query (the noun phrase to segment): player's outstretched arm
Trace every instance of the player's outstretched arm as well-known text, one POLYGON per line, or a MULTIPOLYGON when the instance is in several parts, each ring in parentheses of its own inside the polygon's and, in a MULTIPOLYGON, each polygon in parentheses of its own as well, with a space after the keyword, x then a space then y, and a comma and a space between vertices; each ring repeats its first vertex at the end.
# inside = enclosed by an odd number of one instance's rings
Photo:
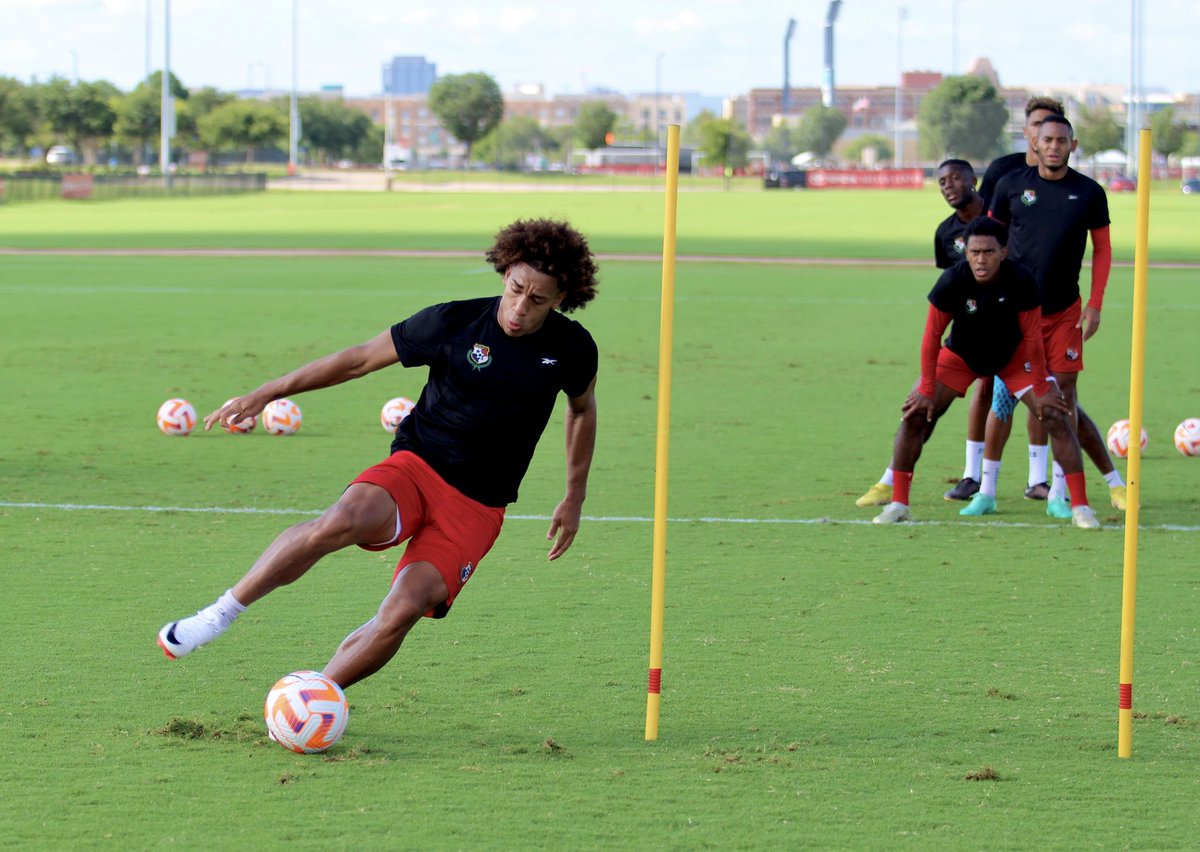
POLYGON ((390 329, 363 343, 320 358, 276 379, 271 380, 248 394, 236 397, 204 418, 205 429, 209 431, 215 423, 225 426, 230 422, 258 414, 274 399, 331 386, 351 380, 398 362, 398 358, 390 329))
POLYGON ((586 496, 587 481, 594 452, 597 418, 597 410, 595 394, 595 377, 587 389, 579 397, 569 398, 565 421, 567 478, 565 496, 555 509, 546 538, 554 542, 548 554, 548 560, 555 560, 571 546, 580 526, 582 506, 586 496))

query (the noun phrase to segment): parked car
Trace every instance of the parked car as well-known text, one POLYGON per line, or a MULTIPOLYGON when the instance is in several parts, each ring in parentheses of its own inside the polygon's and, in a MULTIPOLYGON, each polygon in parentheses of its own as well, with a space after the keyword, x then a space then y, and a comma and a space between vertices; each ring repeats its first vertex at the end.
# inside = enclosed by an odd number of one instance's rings
POLYGON ((72 149, 66 146, 51 146, 48 150, 46 156, 46 162, 51 165, 71 165, 76 163, 76 154, 72 149))
POLYGON ((770 170, 764 174, 763 182, 764 188, 804 188, 806 184, 806 172, 802 170, 770 170))
POLYGON ((1200 178, 1192 178, 1183 181, 1181 186, 1183 194, 1200 194, 1200 178))
POLYGON ((1112 177, 1109 182, 1109 189, 1114 192, 1131 191, 1136 191, 1137 185, 1135 180, 1127 176, 1121 174, 1117 174, 1112 177))

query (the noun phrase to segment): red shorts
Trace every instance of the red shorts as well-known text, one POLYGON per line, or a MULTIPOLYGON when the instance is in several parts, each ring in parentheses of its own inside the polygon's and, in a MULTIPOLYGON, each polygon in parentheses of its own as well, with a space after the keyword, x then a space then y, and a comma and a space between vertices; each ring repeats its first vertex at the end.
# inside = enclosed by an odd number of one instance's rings
MULTIPOLYGON (((984 379, 991 378, 975 373, 958 354, 944 346, 940 350, 937 363, 935 380, 951 389, 961 398, 974 380, 978 378, 984 379)), ((995 375, 1002 380, 1011 393, 1019 399, 1033 384, 1032 370, 1026 357, 1023 341, 1009 362, 995 375)))
POLYGON ((449 484, 422 459, 410 451, 400 451, 362 473, 351 483, 368 483, 384 488, 397 505, 397 527, 395 536, 390 541, 358 546, 370 551, 384 550, 409 541, 393 575, 393 582, 403 569, 413 562, 429 562, 439 571, 449 592, 446 601, 425 615, 441 619, 447 614, 456 597, 499 535, 505 515, 505 509, 486 506, 466 496, 449 484))
POLYGON ((1081 372, 1083 368, 1083 343, 1082 328, 1076 327, 1080 320, 1082 307, 1081 302, 1078 298, 1073 305, 1059 312, 1042 316, 1042 329, 1043 341, 1048 367, 1052 372, 1065 373, 1081 372))

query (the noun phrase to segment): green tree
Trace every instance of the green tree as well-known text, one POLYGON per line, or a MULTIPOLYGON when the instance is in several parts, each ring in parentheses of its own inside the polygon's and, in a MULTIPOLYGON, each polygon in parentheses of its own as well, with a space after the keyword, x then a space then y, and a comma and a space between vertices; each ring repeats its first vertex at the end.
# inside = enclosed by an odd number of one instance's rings
POLYGON ((476 155, 480 160, 490 163, 498 169, 511 170, 523 170, 531 158, 538 158, 557 151, 561 146, 560 140, 545 128, 541 127, 536 120, 528 116, 515 116, 505 120, 479 142, 476 148, 476 155))
POLYGON ((723 168, 726 179, 731 175, 733 169, 744 167, 748 162, 748 154, 752 141, 750 136, 733 118, 723 119, 708 117, 699 126, 701 140, 699 148, 704 158, 704 164, 723 168))
POLYGON ((827 157, 839 137, 849 122, 843 112, 817 103, 803 112, 793 138, 800 151, 811 151, 820 159, 827 157))
POLYGON ((197 126, 199 141, 209 151, 231 150, 245 153, 247 163, 252 162, 255 148, 275 147, 288 138, 288 116, 275 107, 258 101, 248 100, 235 100, 216 108, 199 120, 197 126))
POLYGON ((341 100, 307 96, 299 100, 298 105, 303 141, 319 160, 327 162, 349 157, 358 149, 370 132, 372 125, 370 117, 360 110, 348 107, 341 100))
POLYGON ((1150 121, 1151 141, 1154 151, 1165 157, 1170 157, 1183 150, 1186 142, 1187 126, 1182 122, 1176 121, 1176 114, 1173 107, 1167 107, 1151 115, 1150 121))
POLYGON ((798 130, 785 123, 772 127, 764 137, 762 143, 762 148, 768 152, 773 162, 779 162, 790 163, 792 157, 801 152, 796 139, 798 130))
POLYGON ((55 77, 37 89, 39 111, 53 133, 67 144, 79 150, 87 163, 95 163, 100 144, 112 134, 117 115, 112 104, 120 98, 120 91, 108 81, 84 82, 74 85, 62 78, 55 77))
MULTIPOLYGON (((135 162, 142 163, 149 149, 157 144, 161 134, 161 91, 162 71, 155 71, 129 93, 121 95, 113 102, 115 114, 113 133, 117 142, 127 145, 134 151, 135 162)), ((169 91, 175 102, 178 126, 180 113, 187 111, 184 105, 189 96, 189 92, 173 73, 169 75, 169 91)))
POLYGON ((868 133, 856 138, 846 146, 844 154, 848 161, 862 161, 865 153, 868 149, 873 149, 875 163, 891 160, 893 156, 893 141, 882 135, 868 133))
POLYGON ((591 150, 603 147, 606 143, 606 136, 614 130, 618 117, 604 101, 587 101, 580 105, 579 111, 575 124, 575 134, 582 147, 591 150))
POLYGON ((16 79, 0 76, 0 151, 26 147, 26 141, 35 130, 38 123, 38 109, 35 95, 31 88, 16 79))
POLYGON ((947 77, 922 100, 918 114, 921 155, 934 159, 956 156, 973 161, 987 161, 1002 149, 1001 134, 1009 118, 1008 110, 994 86, 985 78, 973 75, 947 77))
POLYGON ((1075 135, 1082 150, 1082 156, 1093 157, 1104 151, 1124 148, 1124 129, 1118 125, 1111 111, 1102 106, 1092 109, 1082 108, 1074 122, 1075 135))
POLYGON ((443 127, 466 146, 466 161, 470 162, 472 145, 483 137, 499 124, 503 116, 504 106, 502 94, 495 80, 485 73, 472 72, 459 75, 448 75, 437 80, 429 91, 428 101, 430 109, 439 119, 443 127))

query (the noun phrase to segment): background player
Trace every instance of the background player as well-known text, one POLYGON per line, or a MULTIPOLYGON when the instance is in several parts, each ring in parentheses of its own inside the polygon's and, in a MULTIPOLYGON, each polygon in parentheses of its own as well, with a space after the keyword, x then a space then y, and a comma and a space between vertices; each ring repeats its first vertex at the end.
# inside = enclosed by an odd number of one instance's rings
POLYGON ((920 380, 902 407, 902 416, 894 447, 895 485, 894 498, 873 521, 883 525, 910 520, 909 494, 916 463, 937 422, 956 397, 961 397, 976 378, 994 375, 1005 381, 1048 427, 1057 457, 1061 459, 1069 483, 1074 525, 1087 529, 1099 528, 1099 522, 1087 503, 1080 451, 1066 415, 1072 407, 1047 377, 1040 327, 1041 315, 1036 284, 1027 271, 1007 259, 1006 228, 995 220, 980 217, 967 228, 967 261, 943 272, 929 295, 930 304, 922 343, 920 380), (941 337, 949 326, 950 332, 943 347, 941 337))

